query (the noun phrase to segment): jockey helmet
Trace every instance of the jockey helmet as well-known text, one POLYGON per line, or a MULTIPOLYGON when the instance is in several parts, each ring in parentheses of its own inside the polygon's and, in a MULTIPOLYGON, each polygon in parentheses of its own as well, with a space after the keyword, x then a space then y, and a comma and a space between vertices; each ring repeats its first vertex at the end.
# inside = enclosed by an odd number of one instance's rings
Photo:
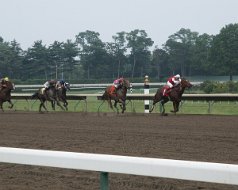
POLYGON ((61 80, 60 83, 62 85, 65 83, 64 80, 61 80))
POLYGON ((7 77, 4 78, 5 81, 9 81, 9 78, 7 77))
POLYGON ((180 78, 180 75, 178 74, 174 76, 176 77, 174 78, 180 78))

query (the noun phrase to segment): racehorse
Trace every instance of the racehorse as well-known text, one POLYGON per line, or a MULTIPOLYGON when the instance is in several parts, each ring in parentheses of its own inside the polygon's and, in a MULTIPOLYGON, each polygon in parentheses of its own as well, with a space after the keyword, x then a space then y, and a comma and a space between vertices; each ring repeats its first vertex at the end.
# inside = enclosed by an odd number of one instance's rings
POLYGON ((55 86, 50 86, 49 89, 45 90, 42 89, 44 88, 40 88, 37 92, 32 95, 32 99, 34 98, 38 98, 40 101, 39 112, 43 113, 42 112, 42 106, 48 113, 47 107, 46 109, 45 103, 46 101, 50 101, 52 106, 53 110, 55 110, 55 101, 57 105, 63 110, 65 110, 63 106, 61 105, 58 97, 57 94, 55 86))
MULTIPOLYGON (((119 88, 117 90, 116 87, 113 85, 111 85, 106 88, 104 94, 102 95, 102 99, 107 101, 111 109, 113 110, 112 101, 113 99, 114 101, 114 107, 116 108, 117 112, 118 114, 119 112, 119 110, 117 106, 117 103, 120 103, 120 106, 122 110, 121 113, 124 113, 125 109, 126 111, 126 106, 125 101, 126 103, 126 97, 127 91, 130 87, 130 82, 128 80, 124 79, 123 80, 119 88)), ((102 105, 101 103, 100 107, 102 105)))
POLYGON ((7 101, 8 103, 9 101, 10 107, 9 105, 10 110, 13 106, 13 104, 11 100, 11 91, 15 89, 15 87, 14 83, 13 83, 9 81, 5 81, 4 87, 3 84, 0 88, 0 110, 1 108, 3 112, 4 111, 3 108, 3 103, 7 101))
POLYGON ((157 91, 153 99, 153 103, 151 109, 149 110, 150 114, 153 110, 156 103, 160 102, 162 106, 162 110, 161 115, 167 115, 165 112, 164 104, 168 102, 168 101, 172 101, 173 102, 173 106, 174 110, 170 111, 174 113, 175 113, 179 111, 179 105, 181 101, 182 96, 186 88, 188 88, 192 87, 192 84, 187 80, 183 78, 181 79, 181 83, 170 90, 169 90, 165 96, 163 96, 163 93, 165 89, 169 89, 168 88, 166 85, 162 88, 157 90, 157 91))
POLYGON ((64 106, 66 110, 68 110, 67 105, 68 107, 68 103, 66 97, 66 91, 69 90, 70 90, 70 84, 65 82, 64 83, 61 87, 57 89, 56 94, 57 92, 57 96, 59 100, 59 101, 63 102, 63 106, 64 106))

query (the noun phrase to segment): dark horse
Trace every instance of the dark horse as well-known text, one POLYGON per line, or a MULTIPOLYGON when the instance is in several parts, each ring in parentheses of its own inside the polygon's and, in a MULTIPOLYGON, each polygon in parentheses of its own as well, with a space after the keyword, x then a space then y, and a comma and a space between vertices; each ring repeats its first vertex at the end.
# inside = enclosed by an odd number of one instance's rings
POLYGON ((68 110, 67 105, 68 107, 68 103, 66 97, 66 91, 69 90, 70 90, 70 84, 65 82, 64 83, 61 87, 57 89, 56 93, 57 93, 58 100, 62 102, 63 102, 63 106, 64 106, 66 110, 68 110))
POLYGON ((192 87, 192 84, 187 80, 183 78, 182 79, 180 84, 173 88, 172 88, 170 92, 168 92, 168 96, 163 96, 163 92, 166 87, 165 85, 162 89, 158 89, 155 95, 153 100, 153 104, 149 112, 151 113, 153 110, 156 103, 160 102, 162 106, 162 110, 161 115, 168 115, 164 113, 166 112, 165 111, 164 104, 168 102, 168 101, 172 101, 173 102, 173 106, 174 110, 170 111, 175 113, 179 111, 179 105, 181 101, 182 95, 184 92, 185 88, 189 88, 192 87))
POLYGON ((15 89, 15 87, 13 83, 9 81, 5 81, 4 87, 3 85, 1 85, 0 90, 0 110, 1 108, 3 112, 4 111, 3 108, 3 103, 7 101, 7 103, 8 101, 10 105, 9 108, 12 108, 13 106, 13 104, 11 100, 11 91, 15 89))
POLYGON ((43 91, 43 88, 40 88, 37 92, 32 95, 32 98, 38 98, 40 101, 39 112, 42 112, 42 107, 47 111, 48 111, 45 105, 46 100, 47 101, 50 101, 52 106, 53 110, 55 110, 55 101, 57 105, 63 110, 65 110, 63 106, 60 103, 59 99, 57 95, 57 91, 55 87, 56 86, 50 86, 49 89, 43 91))
POLYGON ((120 103, 120 106, 122 110, 121 114, 122 112, 123 114, 126 109, 126 97, 127 91, 130 87, 130 84, 128 80, 124 79, 121 85, 118 89, 117 88, 116 90, 114 85, 111 85, 106 88, 104 93, 102 97, 103 100, 107 100, 109 104, 111 109, 113 109, 112 102, 113 99, 114 101, 114 106, 117 110, 117 113, 119 113, 119 110, 117 106, 117 103, 120 103))

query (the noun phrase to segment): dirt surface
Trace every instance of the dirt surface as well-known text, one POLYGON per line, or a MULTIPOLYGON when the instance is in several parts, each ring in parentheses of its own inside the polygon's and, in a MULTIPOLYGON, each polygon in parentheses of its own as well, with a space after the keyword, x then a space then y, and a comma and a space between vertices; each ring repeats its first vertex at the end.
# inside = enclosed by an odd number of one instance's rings
MULTIPOLYGON (((6 112, 0 114, 0 146, 53 150, 92 153, 100 153, 132 156, 162 158, 184 160, 203 161, 238 164, 238 116, 224 116, 182 115, 162 117, 157 114, 134 114, 116 115, 111 113, 98 115, 94 113, 66 113, 60 112, 43 114, 26 112, 6 112)), ((20 165, 0 163, 0 190, 26 190, 24 189, 44 190, 48 189, 53 190, 94 190, 99 189, 99 172, 83 171, 65 169, 42 167, 20 165)), ((128 175, 109 173, 109 181, 111 190, 179 190, 237 190, 238 186, 170 179, 128 175)))

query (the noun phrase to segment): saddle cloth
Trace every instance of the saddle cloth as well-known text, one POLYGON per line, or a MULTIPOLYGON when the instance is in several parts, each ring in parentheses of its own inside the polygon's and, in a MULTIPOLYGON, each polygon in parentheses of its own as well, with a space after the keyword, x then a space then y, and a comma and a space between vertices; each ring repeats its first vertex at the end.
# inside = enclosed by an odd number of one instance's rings
POLYGON ((117 95, 116 92, 116 87, 113 85, 112 85, 109 90, 109 94, 112 96, 116 96, 117 95))
POLYGON ((166 85, 162 88, 162 92, 163 96, 167 96, 168 97, 171 90, 169 86, 167 85, 166 85))

